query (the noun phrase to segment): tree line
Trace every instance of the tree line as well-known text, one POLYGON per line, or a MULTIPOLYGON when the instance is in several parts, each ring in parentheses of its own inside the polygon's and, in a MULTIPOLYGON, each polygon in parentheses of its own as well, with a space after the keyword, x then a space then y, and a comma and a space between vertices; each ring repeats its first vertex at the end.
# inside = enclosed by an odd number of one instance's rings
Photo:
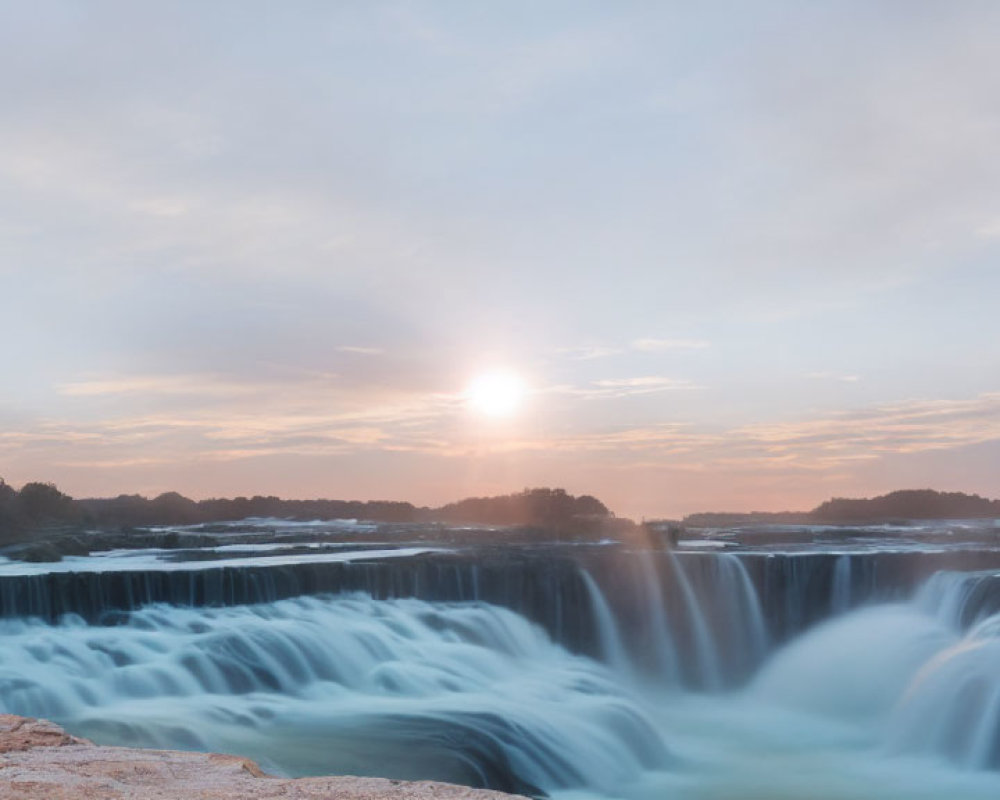
POLYGON ((27 483, 18 492, 0 477, 0 527, 7 529, 32 526, 45 523, 70 523, 79 521, 84 517, 83 512, 74 501, 51 483, 35 482, 27 483))
POLYGON ((160 525, 185 525, 232 521, 253 517, 273 517, 300 520, 327 519, 361 519, 387 523, 432 522, 514 525, 559 528, 614 517, 603 503, 590 495, 576 497, 561 489, 533 488, 502 496, 469 498, 437 508, 419 507, 408 502, 392 501, 349 501, 326 499, 288 500, 273 496, 218 498, 195 501, 176 492, 165 492, 153 498, 135 494, 107 498, 73 499, 51 483, 35 482, 26 484, 18 491, 0 478, 0 535, 9 535, 47 526, 74 525, 117 527, 160 525))
POLYGON ((793 525, 882 523, 895 520, 968 519, 1000 519, 1000 501, 961 492, 941 492, 929 489, 900 490, 872 498, 833 498, 806 512, 779 512, 723 513, 705 512, 689 515, 682 520, 683 525, 691 527, 733 527, 743 525, 789 524, 793 525))

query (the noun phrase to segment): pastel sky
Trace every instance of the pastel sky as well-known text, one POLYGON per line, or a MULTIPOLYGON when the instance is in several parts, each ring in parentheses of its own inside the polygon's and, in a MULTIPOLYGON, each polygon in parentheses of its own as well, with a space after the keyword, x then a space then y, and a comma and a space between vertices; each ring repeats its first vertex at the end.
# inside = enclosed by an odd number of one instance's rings
POLYGON ((967 1, 501 2, 66 2, 0 2, 0 321, 4 353, 0 402, 0 474, 13 484, 49 479, 76 497, 177 490, 192 497, 268 494, 439 502, 545 484, 596 494, 621 514, 649 517, 698 511, 809 508, 829 497, 923 487, 1000 494, 1000 3, 967 1), (509 419, 484 419, 463 402, 467 382, 493 368, 515 370, 529 387, 523 406, 509 419))

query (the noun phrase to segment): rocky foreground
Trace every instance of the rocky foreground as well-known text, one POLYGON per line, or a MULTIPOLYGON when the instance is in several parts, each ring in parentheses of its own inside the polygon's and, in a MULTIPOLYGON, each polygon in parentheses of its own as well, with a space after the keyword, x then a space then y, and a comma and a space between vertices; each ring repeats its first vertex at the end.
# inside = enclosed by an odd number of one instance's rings
POLYGON ((245 758, 225 755, 98 746, 86 740, 73 737, 51 722, 0 714, 0 799, 11 800, 252 800, 259 798, 297 800, 476 800, 511 800, 511 795, 433 782, 408 782, 375 778, 337 777, 283 779, 265 775, 255 763, 245 758))

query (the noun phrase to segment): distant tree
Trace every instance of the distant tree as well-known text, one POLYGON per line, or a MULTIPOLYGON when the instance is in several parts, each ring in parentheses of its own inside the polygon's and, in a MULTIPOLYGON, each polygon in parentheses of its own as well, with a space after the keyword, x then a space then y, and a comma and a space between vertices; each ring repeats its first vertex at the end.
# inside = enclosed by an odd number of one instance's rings
POLYGON ((66 520, 74 517, 74 511, 72 498, 62 492, 52 483, 32 482, 23 486, 17 496, 15 507, 19 516, 31 522, 54 521, 66 520))
POLYGON ((149 503, 151 518, 160 524, 191 524, 199 521, 200 517, 198 506, 194 501, 176 492, 171 491, 159 495, 149 503))
POLYGON ((927 489, 919 490, 901 490, 877 497, 860 499, 834 498, 823 503, 811 512, 813 518, 824 521, 859 522, 892 519, 930 519, 995 517, 1000 514, 1000 501, 986 499, 974 494, 970 495, 959 492, 939 492, 927 489))
POLYGON ((14 531, 49 521, 70 521, 105 526, 177 525, 237 520, 249 517, 280 517, 303 520, 349 518, 388 522, 439 521, 538 527, 571 532, 600 529, 613 515, 602 502, 589 495, 576 497, 559 488, 527 488, 519 493, 493 497, 468 498, 437 509, 418 508, 408 502, 375 500, 369 501, 317 499, 309 500, 284 500, 275 496, 262 496, 206 499, 196 502, 176 492, 165 492, 151 500, 137 494, 75 501, 49 483, 30 483, 18 494, 0 479, 0 524, 14 531))
POLYGON ((579 515, 596 516, 613 516, 612 512, 608 509, 606 505, 596 498, 589 495, 584 495, 576 498, 575 513, 579 515))
POLYGON ((0 478, 0 509, 7 509, 13 504, 16 499, 17 492, 2 478, 0 478))
POLYGON ((275 517, 280 516, 282 501, 276 496, 271 495, 267 496, 255 495, 250 499, 250 511, 252 516, 257 517, 275 517))
POLYGON ((4 537, 14 525, 14 507, 17 497, 17 492, 0 477, 0 537, 4 537))
POLYGON ((452 522, 536 526, 549 529, 567 529, 579 527, 582 521, 610 517, 611 513, 603 503, 590 496, 574 497, 561 488, 555 488, 525 488, 521 493, 491 497, 468 498, 429 512, 430 518, 452 522))

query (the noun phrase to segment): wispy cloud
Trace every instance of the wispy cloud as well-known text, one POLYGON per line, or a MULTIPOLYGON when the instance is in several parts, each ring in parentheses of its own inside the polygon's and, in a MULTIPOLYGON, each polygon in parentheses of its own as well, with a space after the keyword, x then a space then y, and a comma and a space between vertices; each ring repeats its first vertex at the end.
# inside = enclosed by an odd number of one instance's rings
POLYGON ((582 434, 503 444, 504 450, 519 449, 571 453, 600 452, 615 455, 616 464, 669 464, 673 469, 718 472, 766 470, 794 471, 804 474, 842 469, 890 455, 901 455, 965 447, 1000 440, 1000 393, 987 393, 967 400, 917 400, 895 405, 876 406, 828 416, 777 423, 761 423, 714 431, 692 424, 675 423, 609 429, 582 434))
POLYGON ((805 374, 807 378, 818 380, 828 380, 849 383, 855 383, 861 381, 861 375, 853 374, 838 373, 826 371, 813 371, 805 374))
POLYGON ((986 393, 971 399, 959 400, 916 400, 900 404, 869 407, 813 419, 744 426, 730 431, 730 435, 738 446, 756 448, 768 453, 789 455, 803 462, 821 455, 835 461, 874 457, 891 453, 903 454, 968 446, 1000 439, 1000 393, 986 393))
POLYGON ((595 345, 580 347, 568 347, 558 348, 554 351, 560 355, 565 355, 575 360, 584 361, 599 359, 623 355, 630 352, 655 353, 672 351, 701 350, 711 347, 711 342, 705 339, 693 338, 655 338, 649 337, 636 339, 625 345, 595 345))
POLYGON ((227 396, 253 394, 261 389, 258 383, 226 379, 215 375, 182 374, 178 375, 143 375, 73 381, 60 384, 56 387, 60 394, 70 397, 93 397, 115 395, 168 395, 227 396))
POLYGON ((642 376, 629 378, 600 380, 593 383, 600 391, 607 390, 612 396, 624 396, 634 394, 642 394, 656 392, 700 389, 705 388, 688 380, 661 376, 642 376))
POLYGON ((634 377, 598 380, 584 385, 562 384, 552 386, 539 390, 538 394, 558 394, 583 398, 622 398, 637 395, 673 391, 687 391, 705 388, 687 379, 659 376, 640 376, 634 377))
POLYGON ((625 351, 619 347, 603 346, 592 346, 588 347, 558 348, 554 351, 559 355, 565 355, 575 360, 586 361, 599 359, 621 354, 625 351))
POLYGON ((673 350, 697 350, 709 348, 712 344, 708 341, 703 339, 677 338, 640 338, 631 342, 631 349, 642 352, 661 352, 673 350))

